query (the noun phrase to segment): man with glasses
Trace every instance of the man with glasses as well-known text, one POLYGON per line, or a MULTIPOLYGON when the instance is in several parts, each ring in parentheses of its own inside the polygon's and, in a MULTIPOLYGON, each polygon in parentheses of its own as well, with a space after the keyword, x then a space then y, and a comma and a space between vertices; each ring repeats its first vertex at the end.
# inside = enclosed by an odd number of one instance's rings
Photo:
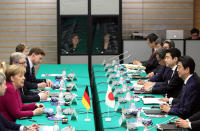
MULTIPOLYGON (((24 87, 20 88, 20 90, 22 101, 23 103, 30 102, 37 102, 41 100, 47 100, 48 96, 49 93, 47 92, 42 92, 38 93, 38 92, 31 91, 29 90, 34 88, 32 87, 36 87, 37 84, 36 83, 32 83, 27 81, 24 82, 24 87)), ((23 54, 19 52, 15 52, 11 54, 10 59, 10 65, 15 64, 21 65, 22 66, 26 68, 27 64, 26 63, 26 56, 23 54)))

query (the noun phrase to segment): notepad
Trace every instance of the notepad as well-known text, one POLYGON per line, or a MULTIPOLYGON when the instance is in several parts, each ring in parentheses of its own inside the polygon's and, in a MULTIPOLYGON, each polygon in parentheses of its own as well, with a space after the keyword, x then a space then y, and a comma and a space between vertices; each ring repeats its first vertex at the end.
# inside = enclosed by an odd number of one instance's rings
POLYGON ((142 98, 143 102, 143 104, 165 104, 167 103, 159 100, 161 98, 142 98))
POLYGON ((134 90, 134 94, 150 94, 150 92, 148 92, 141 90, 134 90))
POLYGON ((41 77, 54 76, 62 76, 62 74, 41 74, 41 77))
POLYGON ((144 113, 147 115, 166 115, 168 113, 163 112, 160 110, 144 110, 144 113))
POLYGON ((53 126, 40 126, 39 131, 53 131, 53 126))

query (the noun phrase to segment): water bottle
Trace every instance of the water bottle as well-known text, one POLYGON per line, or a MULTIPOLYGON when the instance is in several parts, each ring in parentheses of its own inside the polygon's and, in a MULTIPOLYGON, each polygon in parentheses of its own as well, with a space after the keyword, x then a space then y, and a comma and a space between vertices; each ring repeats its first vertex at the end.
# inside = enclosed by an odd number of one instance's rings
POLYGON ((64 79, 61 79, 60 83, 60 87, 61 89, 65 89, 65 84, 64 79))
POLYGON ((135 103, 133 102, 131 103, 130 104, 130 109, 134 111, 136 108, 135 103))
POLYGON ((56 115, 57 117, 62 116, 62 110, 60 104, 60 102, 58 102, 58 104, 56 108, 56 115))
POLYGON ((63 69, 62 73, 62 77, 65 81, 66 77, 66 71, 67 70, 63 69))
POLYGON ((131 100, 131 95, 129 91, 126 93, 126 99, 129 103, 131 100))
POLYGON ((122 91, 125 92, 127 91, 127 85, 123 83, 122 86, 122 91))
POLYGON ((138 109, 137 118, 136 120, 138 124, 142 124, 141 109, 138 109))
POLYGON ((59 98, 60 103, 62 103, 64 101, 63 96, 62 89, 60 89, 59 98))
POLYGON ((122 84, 123 84, 123 77, 120 77, 119 83, 122 84))
POLYGON ((59 126, 57 121, 53 122, 55 123, 53 127, 53 131, 59 131, 59 126))

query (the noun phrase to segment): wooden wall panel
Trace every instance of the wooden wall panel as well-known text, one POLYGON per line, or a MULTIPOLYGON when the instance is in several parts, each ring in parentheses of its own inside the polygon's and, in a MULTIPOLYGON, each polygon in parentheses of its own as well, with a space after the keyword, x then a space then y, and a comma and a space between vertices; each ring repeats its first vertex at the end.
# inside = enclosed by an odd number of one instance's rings
POLYGON ((57 0, 5 0, 0 0, 0 57, 0 61, 4 61, 9 62, 9 56, 15 49, 16 45, 22 42, 26 43, 30 48, 36 46, 42 47, 46 53, 46 55, 43 60, 43 63, 57 64, 57 8, 57 0))
POLYGON ((130 39, 130 37, 133 32, 137 32, 145 34, 152 33, 156 33, 165 38, 166 29, 167 30, 171 29, 178 30, 184 30, 185 36, 186 37, 193 26, 193 0, 141 0, 123 0, 122 3, 122 21, 123 25, 122 30, 123 28, 123 39, 130 39))
POLYGON ((194 27, 198 28, 199 30, 200 28, 200 0, 194 0, 194 27))

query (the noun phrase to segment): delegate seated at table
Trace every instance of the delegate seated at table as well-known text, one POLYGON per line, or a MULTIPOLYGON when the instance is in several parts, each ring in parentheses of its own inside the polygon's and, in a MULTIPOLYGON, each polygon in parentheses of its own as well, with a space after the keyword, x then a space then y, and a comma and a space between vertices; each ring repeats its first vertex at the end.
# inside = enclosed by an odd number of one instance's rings
POLYGON ((133 61, 133 64, 137 65, 141 65, 146 67, 146 71, 145 69, 146 73, 148 73, 153 72, 157 67, 159 65, 155 55, 155 48, 154 50, 155 46, 155 42, 158 38, 158 36, 156 34, 152 33, 153 34, 149 34, 147 37, 147 43, 152 50, 152 54, 150 56, 149 60, 143 61, 133 61))
POLYGON ((185 128, 195 130, 200 130, 200 112, 198 112, 196 113, 187 119, 185 120, 180 118, 175 121, 176 126, 183 128, 185 128))
POLYGON ((184 81, 184 85, 182 90, 180 99, 178 103, 171 106, 171 107, 167 104, 159 106, 161 110, 169 114, 176 115, 184 119, 186 119, 190 117, 199 111, 200 107, 199 100, 200 102, 200 88, 199 77, 195 76, 194 73, 195 67, 195 63, 193 59, 191 57, 187 56, 181 56, 178 63, 178 69, 177 69, 179 77, 183 79, 184 81))
POLYGON ((44 50, 38 47, 33 47, 35 48, 31 48, 29 52, 27 59, 26 57, 26 61, 27 67, 26 65, 25 81, 25 84, 29 84, 33 89, 40 88, 44 88, 48 86, 48 87, 52 87, 53 85, 52 81, 48 79, 37 79, 35 76, 35 68, 34 66, 39 64, 41 63, 44 56, 45 56, 45 52, 43 51, 44 50), (26 82, 28 82, 30 83, 26 83, 26 82))
POLYGON ((163 67, 161 71, 161 72, 154 76, 149 79, 149 82, 145 82, 143 88, 141 88, 145 91, 149 91, 153 93, 154 94, 167 94, 168 97, 174 97, 176 98, 181 90, 182 90, 183 80, 178 76, 177 67, 177 62, 180 56, 181 56, 181 52, 176 48, 171 48, 173 49, 166 50, 165 61, 166 67, 163 67))
POLYGON ((6 76, 6 84, 7 88, 4 96, 0 96, 0 111, 5 118, 10 121, 16 121, 16 119, 23 117, 30 117, 43 114, 44 110, 44 105, 35 103, 28 104, 24 104, 22 103, 19 88, 21 88, 24 84, 25 77, 24 79, 25 68, 21 66, 17 65, 10 65, 6 70, 5 74, 6 76), (41 106, 43 107, 39 108, 37 108, 41 106))
MULTIPOLYGON (((33 91, 29 90, 32 89, 31 85, 35 84, 27 81, 24 81, 24 86, 19 89, 20 91, 21 96, 22 100, 23 103, 32 102, 39 102, 41 100, 47 100, 48 96, 49 96, 49 92, 45 92, 33 91)), ((27 64, 26 63, 26 56, 23 54, 19 52, 15 52, 11 54, 10 59, 10 64, 13 65, 13 64, 22 66, 22 67, 26 68, 27 64)))
MULTIPOLYGON (((28 127, 20 125, 21 124, 17 124, 14 122, 9 121, 6 119, 5 118, 1 113, 0 111, 0 131, 29 131, 33 130, 38 131, 39 129, 38 125, 34 124, 28 127)), ((0 72, 0 96, 4 96, 7 86, 6 88, 6 75, 5 77, 4 73, 0 72)))

